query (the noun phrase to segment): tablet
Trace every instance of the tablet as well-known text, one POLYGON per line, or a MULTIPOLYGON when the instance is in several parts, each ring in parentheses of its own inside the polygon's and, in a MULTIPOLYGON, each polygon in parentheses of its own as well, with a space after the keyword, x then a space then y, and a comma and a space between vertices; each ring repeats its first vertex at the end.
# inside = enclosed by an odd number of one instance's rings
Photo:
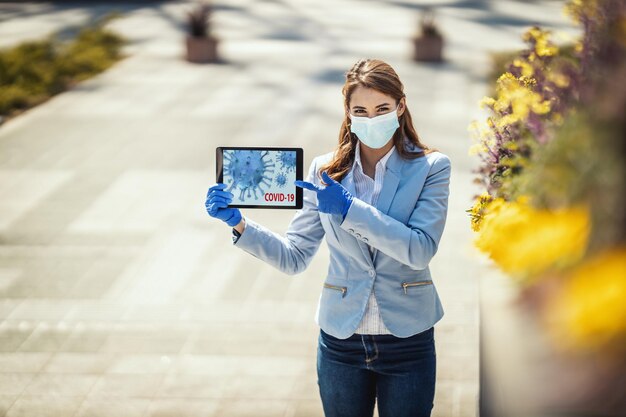
POLYGON ((229 207, 248 208, 302 209, 303 188, 295 186, 294 180, 302 180, 303 170, 303 149, 288 147, 231 147, 224 146, 216 148, 216 172, 217 182, 227 184, 226 190, 235 195, 229 207))

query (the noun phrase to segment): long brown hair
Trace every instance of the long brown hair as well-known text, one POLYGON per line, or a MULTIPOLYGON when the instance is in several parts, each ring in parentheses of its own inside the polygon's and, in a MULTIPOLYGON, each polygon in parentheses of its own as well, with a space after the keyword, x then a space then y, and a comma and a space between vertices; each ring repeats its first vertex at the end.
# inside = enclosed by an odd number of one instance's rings
MULTIPOLYGON (((397 74, 392 67, 383 61, 376 59, 359 59, 346 74, 346 80, 342 90, 345 108, 348 108, 353 91, 359 86, 374 89, 395 99, 396 107, 401 98, 406 96, 403 91, 404 87, 397 74)), ((355 149, 358 144, 358 137, 350 129, 350 119, 346 113, 340 129, 337 151, 332 160, 319 168, 317 174, 321 179, 321 173, 326 170, 329 176, 337 181, 341 181, 351 169, 354 161, 355 149)), ((399 126, 392 138, 397 151, 403 159, 415 159, 438 150, 422 144, 414 126, 408 107, 406 107, 403 113, 399 118, 399 126), (405 139, 425 150, 419 152, 411 152, 405 149, 404 144, 405 139)))

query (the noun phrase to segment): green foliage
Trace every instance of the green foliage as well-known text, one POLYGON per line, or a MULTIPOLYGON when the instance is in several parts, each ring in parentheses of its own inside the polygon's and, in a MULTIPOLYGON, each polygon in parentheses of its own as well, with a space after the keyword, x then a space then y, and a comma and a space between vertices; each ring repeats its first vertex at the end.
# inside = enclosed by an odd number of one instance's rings
POLYGON ((624 212, 623 208, 626 203, 626 196, 623 191, 626 187, 626 167, 624 160, 626 145, 623 140, 624 130, 623 122, 599 119, 588 108, 581 106, 572 110, 552 140, 541 147, 541 151, 533 153, 532 161, 520 176, 512 178, 510 186, 517 188, 518 195, 527 195, 532 198, 534 206, 544 208, 555 208, 575 205, 579 203, 591 202, 594 229, 591 246, 601 246, 622 240, 620 225, 624 225, 624 212))
POLYGON ((120 50, 125 41, 122 37, 104 28, 104 24, 117 15, 112 14, 105 17, 92 26, 81 29, 75 39, 66 43, 59 42, 56 33, 42 40, 25 42, 11 48, 0 50, 0 114, 8 115, 18 110, 29 108, 66 89, 75 82, 89 78, 107 69, 122 57, 120 50))

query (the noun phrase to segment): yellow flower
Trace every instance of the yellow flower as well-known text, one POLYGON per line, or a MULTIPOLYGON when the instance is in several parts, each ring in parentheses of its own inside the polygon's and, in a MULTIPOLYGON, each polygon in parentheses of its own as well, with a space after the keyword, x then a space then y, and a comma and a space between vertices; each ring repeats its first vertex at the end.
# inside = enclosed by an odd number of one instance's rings
POLYGON ((568 86, 570 82, 570 78, 565 75, 561 73, 555 71, 551 71, 546 74, 547 75, 547 79, 555 83, 558 87, 563 88, 568 86))
POLYGON ((468 155, 472 156, 481 153, 486 152, 489 150, 487 148, 484 144, 480 143, 476 143, 472 145, 471 145, 469 149, 468 150, 468 155))
POLYGON ((471 138, 474 143, 468 148, 468 155, 475 155, 481 153, 485 153, 495 146, 495 138, 491 129, 483 123, 482 124, 475 120, 473 120, 468 126, 468 130, 470 133, 471 138))
POLYGON ((494 106, 495 100, 494 98, 488 96, 484 96, 478 103, 478 104, 480 108, 484 108, 485 106, 492 107, 494 106))
POLYGON ((548 38, 551 31, 542 29, 536 26, 534 26, 529 29, 522 35, 522 39, 527 42, 534 42, 534 53, 538 56, 552 56, 558 54, 558 49, 548 38))
POLYGON ((577 261, 584 255, 590 230, 590 222, 588 208, 580 206, 553 210, 531 208, 528 196, 522 196, 513 202, 507 202, 500 198, 494 199, 484 212, 479 233, 474 242, 479 249, 487 254, 505 272, 522 281, 530 282, 537 274, 550 269, 559 269, 568 266, 577 261))
POLYGON ((542 41, 541 43, 538 42, 535 47, 535 50, 538 56, 553 56, 557 54, 558 54, 558 47, 555 46, 551 44, 546 41, 542 41))
POLYGON ((552 114, 552 121, 557 125, 561 125, 564 121, 564 120, 563 116, 559 113, 556 113, 556 112, 552 114))
POLYGON ((526 77, 532 77, 534 74, 534 70, 532 66, 527 62, 521 59, 517 58, 513 60, 513 65, 521 68, 522 70, 522 75, 526 77))
POLYGON ((471 227, 473 231, 479 231, 480 225, 482 218, 482 213, 487 205, 491 202, 493 198, 487 192, 483 192, 482 194, 477 197, 476 203, 469 209, 465 211, 469 213, 471 220, 471 227))
POLYGON ((563 286, 552 302, 547 306, 544 319, 550 333, 561 348, 572 349, 592 350, 626 345, 626 245, 608 250, 595 256, 578 266, 567 276, 563 286))
POLYGON ((511 72, 506 72, 498 78, 496 88, 498 97, 494 105, 494 110, 502 112, 507 110, 511 106, 512 112, 505 115, 496 121, 497 127, 502 128, 506 126, 526 119, 530 111, 540 114, 544 114, 549 112, 551 108, 551 102, 543 99, 541 95, 531 90, 521 83, 511 72))

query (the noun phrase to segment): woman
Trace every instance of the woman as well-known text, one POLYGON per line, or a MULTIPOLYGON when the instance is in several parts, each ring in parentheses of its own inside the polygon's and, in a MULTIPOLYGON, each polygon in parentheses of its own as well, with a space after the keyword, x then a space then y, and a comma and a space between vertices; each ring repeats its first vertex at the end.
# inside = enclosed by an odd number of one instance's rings
POLYGON ((434 325, 444 314, 428 265, 435 254, 446 222, 451 168, 450 159, 444 154, 421 143, 414 128, 401 81, 393 68, 379 60, 359 60, 347 74, 343 89, 345 112, 337 149, 313 159, 306 181, 295 181, 296 185, 304 188, 303 209, 296 212, 284 237, 241 215, 239 209, 226 207, 234 196, 224 190, 225 184, 219 183, 210 187, 206 202, 207 213, 233 226, 233 244, 288 274, 296 274, 305 271, 325 235, 330 252, 330 264, 321 293, 315 319, 320 328, 317 362, 318 384, 324 412, 327 417, 372 417, 376 398, 380 417, 430 416, 435 392, 436 364, 434 325))

